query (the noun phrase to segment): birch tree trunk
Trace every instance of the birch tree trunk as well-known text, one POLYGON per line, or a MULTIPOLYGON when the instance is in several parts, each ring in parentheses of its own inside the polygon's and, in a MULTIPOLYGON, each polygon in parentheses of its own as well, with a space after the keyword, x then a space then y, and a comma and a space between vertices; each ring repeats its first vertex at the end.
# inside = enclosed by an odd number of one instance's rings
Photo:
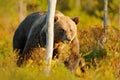
POLYGON ((24 18, 25 13, 26 15, 26 3, 25 5, 24 0, 20 0, 19 3, 19 17, 20 23, 24 18))
POLYGON ((119 19, 118 25, 119 23, 119 29, 120 27, 120 0, 119 1, 119 16, 118 14, 119 18, 118 21, 119 19))
POLYGON ((76 9, 79 10, 80 10, 80 5, 81 7, 80 2, 82 0, 77 0, 75 1, 76 9))
POLYGON ((108 0, 104 0, 104 30, 106 35, 106 29, 108 25, 107 22, 107 12, 108 0))
POLYGON ((50 71, 52 58, 53 53, 53 49, 54 35, 54 17, 55 13, 56 5, 57 0, 48 0, 48 11, 46 25, 47 28, 46 33, 46 45, 47 49, 45 57, 45 60, 47 65, 46 70, 46 74, 48 75, 50 71))
POLYGON ((107 10, 108 4, 108 0, 104 0, 104 37, 103 37, 101 42, 104 43, 106 42, 107 38, 106 37, 108 24, 107 23, 107 10))

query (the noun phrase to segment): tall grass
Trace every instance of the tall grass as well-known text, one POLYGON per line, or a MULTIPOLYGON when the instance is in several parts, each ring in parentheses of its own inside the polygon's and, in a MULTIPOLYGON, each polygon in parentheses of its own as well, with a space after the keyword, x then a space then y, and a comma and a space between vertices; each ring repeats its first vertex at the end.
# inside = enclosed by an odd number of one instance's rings
POLYGON ((108 27, 107 32, 107 33, 105 36, 103 26, 98 25, 93 27, 93 26, 82 30, 81 28, 78 32, 81 34, 79 34, 80 44, 80 53, 82 57, 85 61, 80 62, 86 67, 85 71, 86 69, 85 77, 82 78, 88 80, 117 80, 115 79, 119 80, 120 78, 120 61, 119 63, 120 59, 120 40, 119 38, 120 34, 120 30, 118 28, 114 27, 108 27), (105 37, 106 39, 106 41, 104 43, 102 42, 105 37))
MULTIPOLYGON (((13 23, 8 24, 5 22, 0 23, 0 79, 7 80, 80 80, 120 80, 120 31, 118 28, 110 26, 107 31, 109 32, 107 33, 109 34, 105 35, 104 34, 103 26, 99 24, 94 26, 94 23, 89 22, 89 24, 84 25, 80 25, 78 28, 78 35, 80 43, 80 56, 81 54, 80 62, 81 60, 80 65, 77 70, 75 74, 75 75, 70 72, 66 68, 62 63, 57 63, 52 66, 52 70, 49 76, 45 76, 44 70, 44 66, 33 65, 24 67, 17 67, 16 64, 16 60, 17 58, 15 53, 13 53, 12 48, 12 40, 14 32, 18 23, 17 19, 16 21, 12 22, 13 23), (106 38, 106 42, 103 43, 103 39, 106 38)), ((84 20, 82 24, 86 24, 84 22, 84 20)))

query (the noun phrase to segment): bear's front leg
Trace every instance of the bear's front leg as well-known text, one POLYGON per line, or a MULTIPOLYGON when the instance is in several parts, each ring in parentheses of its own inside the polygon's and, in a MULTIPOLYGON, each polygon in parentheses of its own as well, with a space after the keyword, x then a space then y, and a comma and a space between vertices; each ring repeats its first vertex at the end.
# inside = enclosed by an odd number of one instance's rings
POLYGON ((72 72, 74 73, 79 65, 80 58, 79 51, 79 41, 77 37, 75 37, 73 41, 72 41, 70 45, 71 49, 71 53, 68 59, 64 62, 66 67, 72 72))
POLYGON ((39 48, 39 32, 36 31, 35 34, 31 34, 30 36, 27 40, 23 51, 21 55, 20 53, 18 60, 17 61, 17 65, 20 66, 24 64, 25 66, 26 64, 31 57, 33 55, 31 54, 38 55, 40 51, 39 48))

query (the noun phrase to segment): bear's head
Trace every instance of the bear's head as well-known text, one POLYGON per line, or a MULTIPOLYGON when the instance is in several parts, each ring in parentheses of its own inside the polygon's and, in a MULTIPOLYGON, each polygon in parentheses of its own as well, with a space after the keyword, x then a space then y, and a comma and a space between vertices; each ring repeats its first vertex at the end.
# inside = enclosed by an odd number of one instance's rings
MULTIPOLYGON (((63 42, 67 42, 65 41, 70 42, 75 38, 75 37, 77 33, 77 28, 76 23, 77 25, 79 21, 78 17, 72 18, 68 18, 70 17, 66 16, 60 12, 58 11, 55 12, 54 23, 54 43, 63 42)), ((47 27, 46 24, 45 24, 41 31, 40 35, 41 37, 40 38, 40 42, 41 46, 45 46, 46 42, 46 31, 47 27)))
POLYGON ((65 42, 63 41, 71 42, 73 40, 77 33, 77 28, 76 23, 77 25, 79 21, 78 17, 73 18, 69 18, 69 17, 62 14, 61 12, 57 11, 56 10, 54 21, 54 40, 55 44, 57 42, 62 42, 60 41, 65 42))

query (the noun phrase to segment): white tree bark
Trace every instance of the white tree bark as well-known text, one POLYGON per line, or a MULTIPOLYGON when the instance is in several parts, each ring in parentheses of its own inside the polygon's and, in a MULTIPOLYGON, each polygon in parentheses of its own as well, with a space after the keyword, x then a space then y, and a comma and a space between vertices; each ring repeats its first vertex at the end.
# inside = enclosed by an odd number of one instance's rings
POLYGON ((108 28, 107 19, 107 10, 108 4, 108 0, 104 0, 104 36, 101 42, 104 43, 106 42, 107 38, 106 39, 107 31, 107 26, 108 28))
POLYGON ((24 0, 20 0, 19 3, 19 17, 20 23, 24 18, 26 16, 24 16, 26 13, 26 3, 25 5, 24 0))
POLYGON ((119 13, 118 17, 119 15, 119 20, 118 25, 119 23, 119 29, 120 27, 120 0, 119 1, 119 13))
POLYGON ((108 4, 108 0, 104 0, 104 26, 105 32, 106 34, 106 29, 108 25, 107 22, 107 10, 108 4))
POLYGON ((45 57, 46 65, 47 63, 47 68, 46 69, 48 75, 50 70, 52 58, 53 53, 53 49, 54 37, 54 17, 55 13, 56 5, 57 0, 48 0, 48 11, 46 24, 47 28, 46 33, 46 45, 47 49, 45 57))

